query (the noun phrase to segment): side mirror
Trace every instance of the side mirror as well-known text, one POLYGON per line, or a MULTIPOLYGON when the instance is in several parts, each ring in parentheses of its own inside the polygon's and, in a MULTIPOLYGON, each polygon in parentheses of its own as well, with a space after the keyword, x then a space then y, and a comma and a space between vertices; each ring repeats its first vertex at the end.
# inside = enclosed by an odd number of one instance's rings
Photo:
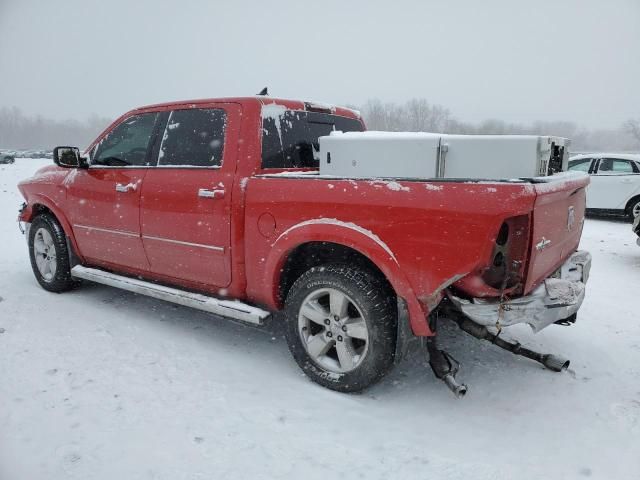
POLYGON ((62 167, 69 168, 86 168, 88 165, 86 160, 80 156, 80 150, 76 147, 60 146, 53 149, 53 157, 54 163, 62 167))

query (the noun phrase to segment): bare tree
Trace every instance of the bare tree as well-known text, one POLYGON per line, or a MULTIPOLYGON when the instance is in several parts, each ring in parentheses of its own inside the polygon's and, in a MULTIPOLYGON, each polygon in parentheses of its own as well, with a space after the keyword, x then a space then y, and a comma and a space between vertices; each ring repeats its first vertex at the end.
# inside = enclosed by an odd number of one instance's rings
POLYGON ((628 119, 623 125, 623 129, 631 135, 636 141, 640 143, 640 120, 636 119, 628 119))

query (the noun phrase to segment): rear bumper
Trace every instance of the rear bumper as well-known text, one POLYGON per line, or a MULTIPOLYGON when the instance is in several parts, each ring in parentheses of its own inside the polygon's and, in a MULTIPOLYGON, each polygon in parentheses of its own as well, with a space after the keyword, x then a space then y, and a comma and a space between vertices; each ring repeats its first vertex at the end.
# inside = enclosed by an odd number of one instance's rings
POLYGON ((577 312, 583 301, 591 264, 591 254, 586 251, 575 251, 553 276, 548 278, 528 295, 503 301, 475 298, 471 300, 463 299, 450 294, 449 297, 458 310, 476 323, 486 326, 499 326, 504 327, 520 323, 527 323, 536 332, 555 322, 569 318, 577 312))

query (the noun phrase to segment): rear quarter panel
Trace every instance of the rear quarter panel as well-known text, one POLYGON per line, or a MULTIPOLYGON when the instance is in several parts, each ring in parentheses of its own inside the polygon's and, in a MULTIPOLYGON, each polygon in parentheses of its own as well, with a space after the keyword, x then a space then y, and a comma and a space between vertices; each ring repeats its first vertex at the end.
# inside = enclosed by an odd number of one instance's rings
MULTIPOLYGON (((504 218, 529 213, 533 205, 535 194, 532 185, 521 183, 480 183, 347 180, 318 178, 255 177, 250 179, 246 189, 245 246, 248 297, 275 308, 280 308, 277 290, 280 270, 288 253, 301 242, 322 240, 325 235, 332 236, 324 240, 343 244, 364 253, 380 267, 396 290, 409 304, 411 317, 419 314, 418 308, 410 308, 418 302, 424 315, 439 302, 442 290, 460 278, 483 267, 490 258, 495 238, 504 218), (338 228, 340 223, 353 224, 377 238, 372 244, 370 235, 338 228), (273 216, 273 227, 265 234, 260 232, 259 221, 273 216), (303 237, 290 238, 300 231, 296 226, 303 223, 305 228, 303 237), (336 219, 333 231, 328 229, 326 219, 336 219), (313 222, 323 218, 326 222, 313 222)), ((411 318, 415 333, 417 319, 411 318)))

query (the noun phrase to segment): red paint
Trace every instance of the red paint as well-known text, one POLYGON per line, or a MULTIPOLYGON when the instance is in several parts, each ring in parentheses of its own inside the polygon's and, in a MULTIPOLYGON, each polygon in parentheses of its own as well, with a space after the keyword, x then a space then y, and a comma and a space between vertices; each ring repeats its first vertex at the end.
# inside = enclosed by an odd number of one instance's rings
MULTIPOLYGON (((344 245, 362 253, 377 265, 397 292, 407 303, 413 332, 417 335, 432 335, 425 317, 443 296, 443 289, 451 285, 471 296, 498 296, 499 292, 482 281, 482 274, 491 263, 496 236, 504 220, 519 215, 528 216, 530 226, 524 234, 528 258, 523 258, 524 283, 512 290, 511 295, 530 291, 564 261, 578 246, 584 212, 584 189, 589 179, 540 186, 522 183, 427 182, 398 181, 405 189, 397 191, 378 181, 272 177, 261 176, 282 170, 261 170, 261 103, 276 103, 291 109, 304 110, 304 102, 254 97, 158 104, 128 112, 102 133, 89 149, 121 121, 134 114, 180 108, 225 108, 228 120, 222 167, 215 169, 173 168, 122 168, 71 170, 50 165, 19 185, 28 205, 20 217, 24 222, 31 219, 36 205, 46 206, 58 217, 80 259, 85 263, 217 295, 222 290, 226 295, 275 309, 281 309, 278 288, 282 267, 291 251, 305 242, 323 241, 344 245), (218 199, 205 199, 196 195, 201 188, 224 191, 218 199), (137 185, 134 192, 116 193, 115 183, 137 185), (566 229, 568 207, 573 207, 575 220, 572 232, 566 229), (73 226, 82 225, 120 231, 130 235, 121 235, 73 226), (552 242, 546 250, 538 251, 534 246, 543 236, 552 242), (220 249, 202 249, 187 244, 215 245, 220 249), (174 240, 169 243, 152 237, 174 240)), ((351 110, 337 109, 339 115, 356 117, 351 110)))

